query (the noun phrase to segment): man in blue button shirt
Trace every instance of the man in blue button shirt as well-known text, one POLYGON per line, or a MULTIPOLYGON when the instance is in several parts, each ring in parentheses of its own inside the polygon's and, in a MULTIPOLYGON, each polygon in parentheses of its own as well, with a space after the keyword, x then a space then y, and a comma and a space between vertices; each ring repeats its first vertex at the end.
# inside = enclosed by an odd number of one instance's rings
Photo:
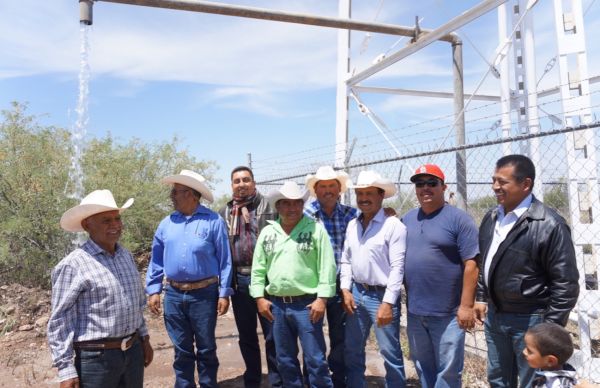
POLYGON ((163 287, 163 277, 167 277, 167 281, 164 303, 164 319, 166 328, 175 348, 175 360, 173 364, 176 376, 175 387, 195 387, 194 370, 197 363, 200 387, 217 387, 217 370, 219 364, 216 353, 215 331, 217 315, 225 315, 229 306, 229 296, 234 292, 229 287, 231 280, 231 256, 225 223, 219 215, 199 203, 201 197, 209 202, 213 201, 212 194, 201 175, 189 170, 182 170, 180 174, 164 178, 161 183, 172 184, 170 195, 175 211, 160 222, 154 237, 151 261, 148 268, 146 279, 146 290, 149 295, 149 309, 156 314, 160 314, 160 294, 163 287), (194 342, 196 346, 196 354, 194 354, 194 342))

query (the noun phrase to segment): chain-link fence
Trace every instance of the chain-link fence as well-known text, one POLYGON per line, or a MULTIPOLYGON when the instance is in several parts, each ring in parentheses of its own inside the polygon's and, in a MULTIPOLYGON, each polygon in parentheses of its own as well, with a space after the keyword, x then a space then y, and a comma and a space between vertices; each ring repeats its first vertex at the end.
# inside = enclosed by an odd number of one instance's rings
MULTIPOLYGON (((571 316, 568 328, 572 333, 577 350, 572 362, 578 366, 578 373, 586 378, 600 383, 600 291, 598 287, 598 278, 600 271, 600 260, 597 253, 600 248, 600 212, 595 211, 600 201, 598 190, 598 173, 600 166, 596 157, 600 143, 600 122, 592 124, 500 139, 395 157, 357 161, 348 165, 346 170, 354 180, 362 170, 376 170, 383 176, 396 182, 399 192, 394 198, 388 199, 384 205, 395 208, 399 216, 418 205, 413 186, 409 179, 419 165, 426 163, 436 163, 444 170, 447 185, 446 198, 448 202, 465 208, 478 225, 488 210, 497 205, 491 187, 491 180, 496 160, 507 153, 527 153, 535 163, 537 171, 534 194, 559 212, 571 226, 577 255, 581 292, 578 304, 571 316), (464 178, 459 171, 465 171, 464 178)), ((256 174, 259 190, 265 193, 289 179, 303 184, 306 174, 313 173, 319 165, 331 164, 331 161, 312 158, 296 165, 296 169, 271 170, 271 174, 256 174)), ((487 355, 484 334, 480 330, 468 334, 467 349, 483 357, 487 355)), ((355 205, 352 191, 348 191, 343 198, 344 202, 355 205)))

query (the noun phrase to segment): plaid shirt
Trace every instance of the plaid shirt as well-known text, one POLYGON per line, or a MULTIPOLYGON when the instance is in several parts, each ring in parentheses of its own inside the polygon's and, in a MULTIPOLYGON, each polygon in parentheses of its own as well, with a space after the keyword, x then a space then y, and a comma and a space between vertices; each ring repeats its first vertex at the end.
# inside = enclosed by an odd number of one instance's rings
POLYGON ((338 273, 340 268, 340 261, 344 243, 346 231, 348 225, 350 221, 357 217, 358 213, 357 209, 349 206, 337 203, 331 218, 326 215, 322 210, 319 201, 316 200, 305 205, 304 214, 314 219, 322 224, 328 232, 333 249, 338 273))
POLYGON ((58 368, 60 382, 78 376, 73 361, 74 356, 73 342, 111 338, 121 338, 137 331, 142 337, 148 334, 143 315, 143 310, 146 300, 139 273, 129 251, 117 244, 114 258, 90 239, 63 259, 52 271, 52 312, 48 324, 48 339, 54 366, 58 368))

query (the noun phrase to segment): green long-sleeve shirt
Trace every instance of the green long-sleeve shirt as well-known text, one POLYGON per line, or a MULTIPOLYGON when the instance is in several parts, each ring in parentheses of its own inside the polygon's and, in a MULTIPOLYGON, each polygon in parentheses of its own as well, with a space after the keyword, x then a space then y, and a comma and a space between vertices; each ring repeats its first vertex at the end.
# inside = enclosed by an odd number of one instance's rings
POLYGON ((322 225, 309 218, 304 216, 294 228, 289 235, 284 232, 279 221, 272 221, 261 231, 254 250, 250 290, 250 295, 255 298, 263 297, 266 293, 276 296, 296 296, 306 294, 315 294, 319 297, 331 297, 335 295, 336 289, 336 266, 333 251, 328 234, 322 225))

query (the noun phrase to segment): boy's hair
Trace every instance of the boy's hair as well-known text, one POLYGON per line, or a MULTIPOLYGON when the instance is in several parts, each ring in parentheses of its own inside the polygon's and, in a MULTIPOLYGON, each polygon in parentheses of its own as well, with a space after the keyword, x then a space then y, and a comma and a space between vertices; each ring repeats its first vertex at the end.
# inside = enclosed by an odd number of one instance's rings
POLYGON ((568 331, 557 323, 543 322, 530 328, 527 332, 532 338, 538 350, 542 356, 554 355, 558 360, 558 364, 563 365, 570 358, 573 353, 573 344, 572 339, 568 331))

